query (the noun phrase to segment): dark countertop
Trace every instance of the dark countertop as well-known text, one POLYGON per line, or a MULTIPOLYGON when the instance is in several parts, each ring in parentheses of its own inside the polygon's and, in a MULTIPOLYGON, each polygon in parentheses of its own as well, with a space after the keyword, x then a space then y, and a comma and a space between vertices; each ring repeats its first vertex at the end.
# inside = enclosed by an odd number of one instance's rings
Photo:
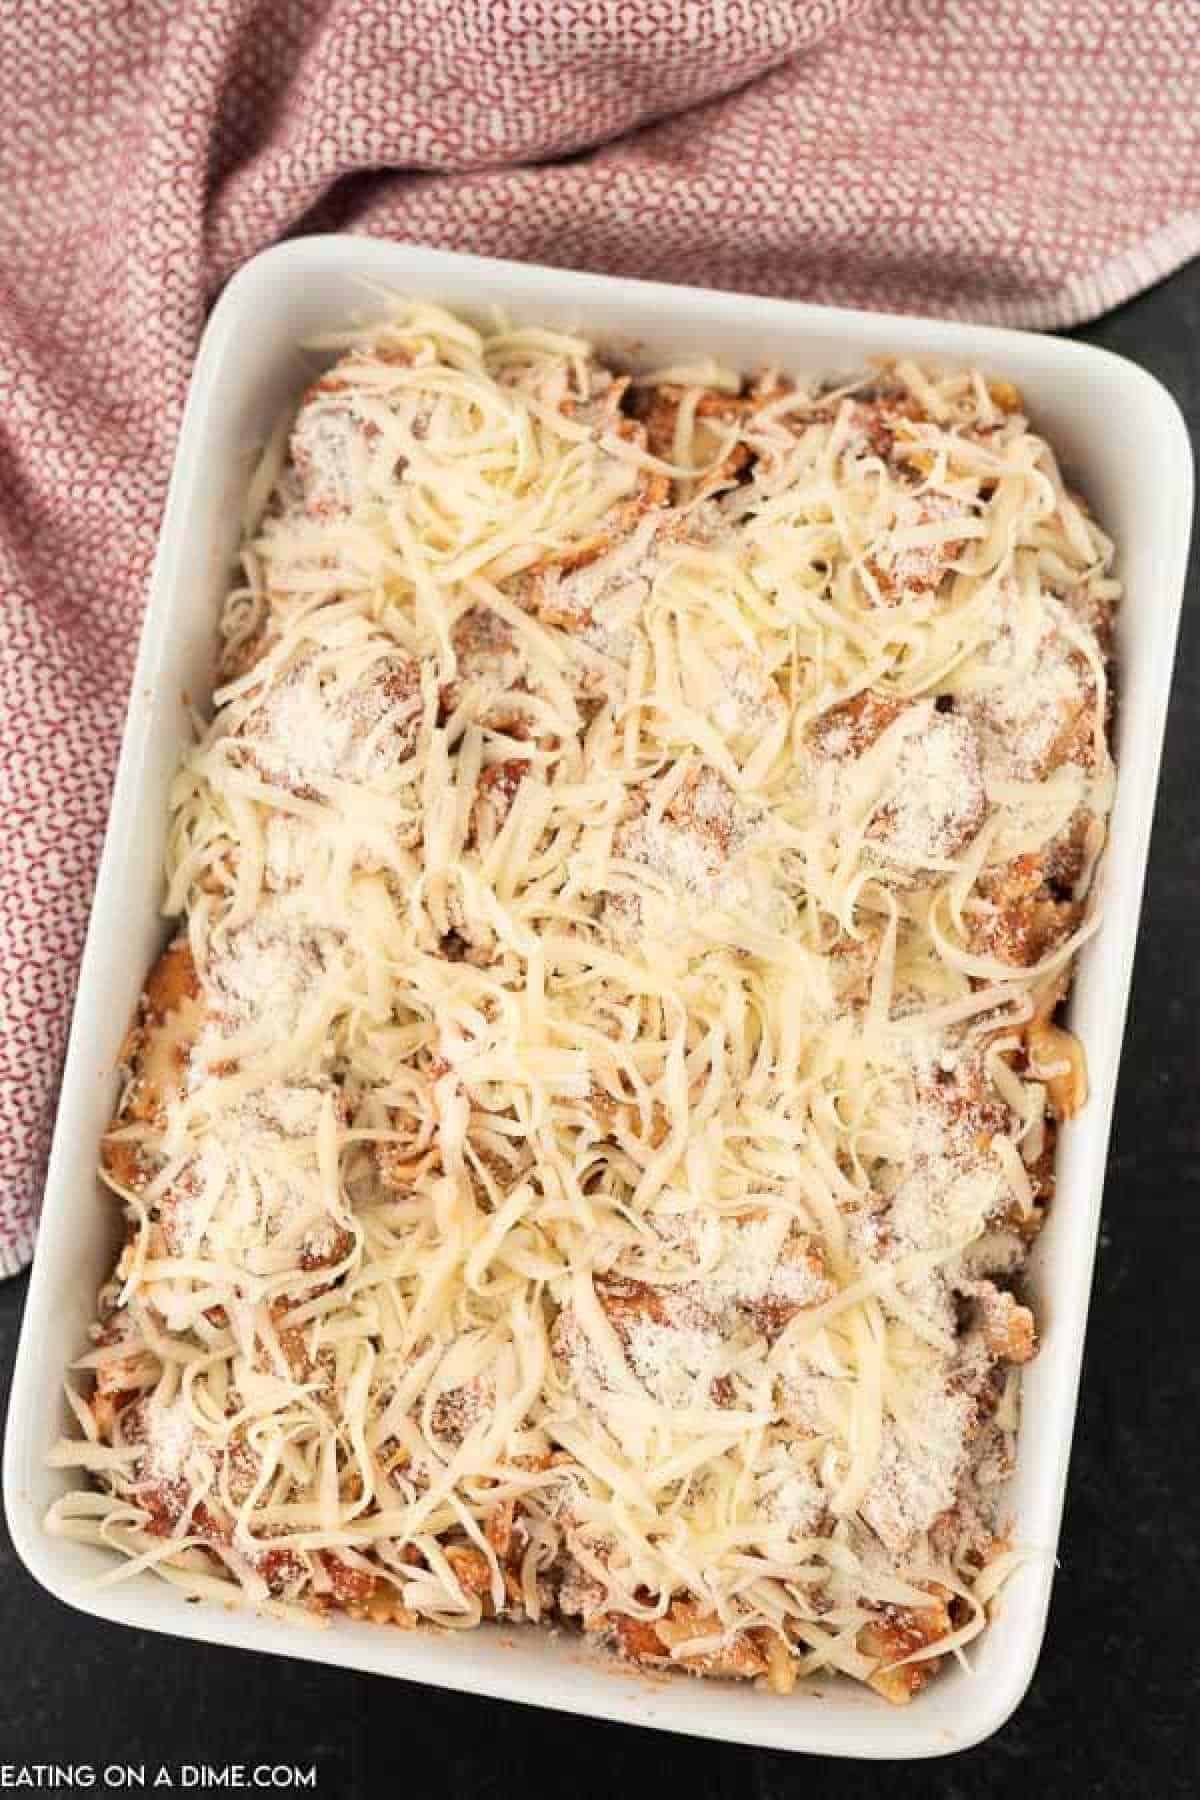
MULTIPOLYGON (((712 1800, 735 1794, 773 1800, 818 1781, 823 1800, 915 1792, 957 1797, 1067 1794, 1162 1799, 1199 1788, 1197 1653, 1192 1638, 1200 1585, 1200 1512, 1194 1482, 1200 1463, 1200 1303, 1192 1290, 1200 1274, 1200 1116, 1191 1090, 1200 1062, 1200 765, 1191 736, 1200 713, 1200 630, 1193 607, 1185 611, 1118 1101, 1060 1563, 1045 1648, 1031 1691, 1016 1715, 985 1747, 919 1769, 796 1758, 604 1724, 238 1651, 135 1634, 68 1611, 32 1583, 0 1528, 0 1639, 5 1645, 0 1763, 135 1763, 174 1763, 316 1762, 320 1796, 364 1800, 390 1783, 471 1800, 563 1790, 575 1796, 666 1795, 712 1800)), ((1176 394, 1200 442, 1200 261, 1077 336, 1140 361, 1176 394)), ((6 1393, 26 1281, 0 1284, 0 1380, 6 1393)), ((1200 557, 1194 544, 1188 598, 1200 600, 1200 557)))

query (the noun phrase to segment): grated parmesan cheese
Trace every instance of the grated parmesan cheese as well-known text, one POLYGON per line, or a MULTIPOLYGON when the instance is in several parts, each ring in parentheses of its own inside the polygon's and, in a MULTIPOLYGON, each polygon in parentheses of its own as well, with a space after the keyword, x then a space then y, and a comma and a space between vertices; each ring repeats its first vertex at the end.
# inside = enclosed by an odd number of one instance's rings
POLYGON ((1068 495, 1048 449, 977 375, 899 366, 833 388, 741 379, 704 364, 631 386, 574 336, 498 324, 484 333, 425 302, 396 303, 382 320, 323 347, 345 352, 277 432, 248 500, 243 569, 223 616, 225 687, 171 790, 167 909, 187 926, 147 982, 103 1170, 128 1209, 128 1237, 71 1405, 81 1432, 54 1453, 95 1480, 56 1506, 51 1528, 113 1545, 188 1591, 312 1619, 331 1610, 462 1629, 491 1616, 576 1619, 638 1662, 778 1680, 820 1669, 883 1680, 885 1624, 901 1621, 919 1670, 981 1629, 1017 1415, 1015 1367, 1035 1349, 1032 1318, 1011 1291, 1049 1192, 1057 1089, 1072 1064, 1039 1064, 1025 1038, 1064 993, 1112 794, 1106 736, 1112 545, 1068 495))

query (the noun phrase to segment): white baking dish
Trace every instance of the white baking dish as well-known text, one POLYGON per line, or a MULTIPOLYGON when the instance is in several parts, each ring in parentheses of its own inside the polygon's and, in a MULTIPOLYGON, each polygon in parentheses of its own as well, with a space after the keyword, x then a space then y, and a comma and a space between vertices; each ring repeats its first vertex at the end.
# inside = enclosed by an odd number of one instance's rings
MULTIPOLYGON (((1135 365, 1077 343, 1003 330, 872 315, 481 260, 345 236, 295 241, 257 257, 230 283, 210 322, 195 369, 169 493, 82 970, 8 1424, 4 1477, 9 1528, 26 1566, 49 1591, 80 1610, 137 1627, 323 1661, 592 1715, 779 1748, 883 1758, 920 1757, 964 1748, 995 1731, 1022 1698, 1043 1640, 1063 1498, 1112 1108, 1185 569, 1192 500, 1192 460, 1183 421, 1168 393, 1135 365), (114 1102, 117 1049, 164 927, 159 912, 167 787, 188 732, 184 693, 203 700, 211 688, 216 610, 236 540, 240 499, 254 447, 315 367, 298 342, 372 308, 363 277, 470 310, 500 304, 518 319, 578 328, 628 359, 661 363, 708 351, 748 370, 769 362, 787 371, 847 371, 883 350, 976 362, 1020 384, 1036 419, 1119 546, 1128 595, 1119 622, 1118 790, 1104 880, 1105 922, 1083 954, 1071 1014, 1088 1050, 1093 1091, 1086 1112, 1063 1135, 1058 1196, 1030 1269, 1044 1349, 1026 1376, 1024 1422, 1012 1499, 1017 1538, 1034 1553, 1006 1590, 997 1619, 972 1651, 973 1672, 951 1669, 907 1710, 893 1710, 866 1689, 833 1681, 785 1700, 738 1685, 644 1678, 563 1636, 490 1628, 467 1634, 405 1633, 347 1621, 312 1632, 186 1600, 149 1573, 103 1589, 91 1584, 110 1564, 101 1551, 45 1537, 39 1521, 67 1478, 46 1468, 46 1450, 66 1424, 60 1378, 83 1345, 97 1287, 108 1270, 119 1225, 92 1176, 97 1146, 114 1102)), ((1075 1647, 1082 1664, 1101 1654, 1104 1620, 1094 1619, 1094 1640, 1075 1647)))

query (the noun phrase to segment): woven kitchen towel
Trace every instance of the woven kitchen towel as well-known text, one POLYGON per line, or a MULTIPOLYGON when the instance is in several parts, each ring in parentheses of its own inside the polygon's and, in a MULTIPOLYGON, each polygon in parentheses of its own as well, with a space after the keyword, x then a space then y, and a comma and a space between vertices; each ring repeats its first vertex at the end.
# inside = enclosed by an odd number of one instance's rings
POLYGON ((0 588, 6 605, 0 659, 4 853, 0 877, 0 1270, 28 1260, 75 976, 145 588, 188 373, 208 304, 242 260, 291 230, 344 228, 504 256, 895 309, 1048 327, 1092 316, 1160 277, 1200 248, 1200 5, 1192 0, 572 0, 12 0, 0 9, 0 588))

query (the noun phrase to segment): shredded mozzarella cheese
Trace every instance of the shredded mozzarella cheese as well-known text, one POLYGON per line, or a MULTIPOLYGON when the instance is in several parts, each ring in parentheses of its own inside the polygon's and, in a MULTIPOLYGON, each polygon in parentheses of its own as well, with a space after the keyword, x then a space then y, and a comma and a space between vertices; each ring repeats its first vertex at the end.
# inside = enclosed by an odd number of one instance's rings
POLYGON ((1032 1352, 1032 1321, 1009 1289, 1050 1192, 1054 1090, 1073 1065, 1040 1066, 1024 1035, 1065 993, 1113 784, 1107 741, 1112 550, 1029 427, 979 376, 900 365, 835 389, 741 379, 705 362, 627 383, 575 337, 502 325, 483 333, 429 304, 394 302, 381 322, 320 346, 344 353, 272 438, 246 500, 243 569, 223 613, 223 687, 172 788, 166 910, 186 925, 147 985, 103 1171, 128 1208, 129 1236, 71 1403, 80 1431, 54 1454, 98 1483, 57 1503, 49 1528, 110 1546, 189 1591, 300 1618, 338 1607, 397 1622, 574 1617, 636 1659, 731 1676, 837 1670, 887 1691, 976 1635, 1006 1562, 998 1497, 1017 1421, 1004 1370, 1032 1352))

